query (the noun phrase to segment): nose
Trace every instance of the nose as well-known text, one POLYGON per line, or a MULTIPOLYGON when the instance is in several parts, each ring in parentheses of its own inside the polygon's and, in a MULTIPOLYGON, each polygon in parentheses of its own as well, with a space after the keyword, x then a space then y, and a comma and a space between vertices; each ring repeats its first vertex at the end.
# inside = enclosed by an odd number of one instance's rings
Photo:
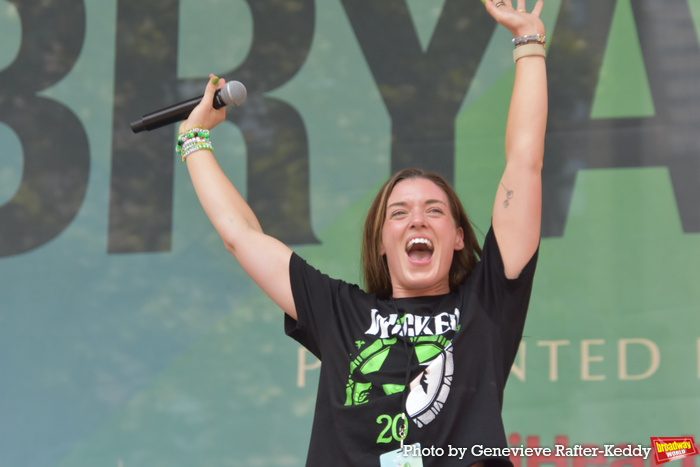
POLYGON ((419 228, 424 227, 426 226, 425 217, 423 213, 424 212, 418 211, 412 213, 410 221, 410 227, 413 228, 419 228))

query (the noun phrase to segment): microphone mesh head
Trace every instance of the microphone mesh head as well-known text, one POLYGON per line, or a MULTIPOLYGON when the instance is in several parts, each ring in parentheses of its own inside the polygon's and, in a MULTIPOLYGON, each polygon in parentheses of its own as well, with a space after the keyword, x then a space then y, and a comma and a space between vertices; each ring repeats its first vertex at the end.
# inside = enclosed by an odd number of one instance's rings
POLYGON ((226 83, 220 92, 220 96, 223 102, 227 105, 233 105, 237 106, 243 103, 247 96, 247 91, 245 87, 241 82, 237 81, 231 81, 226 83))

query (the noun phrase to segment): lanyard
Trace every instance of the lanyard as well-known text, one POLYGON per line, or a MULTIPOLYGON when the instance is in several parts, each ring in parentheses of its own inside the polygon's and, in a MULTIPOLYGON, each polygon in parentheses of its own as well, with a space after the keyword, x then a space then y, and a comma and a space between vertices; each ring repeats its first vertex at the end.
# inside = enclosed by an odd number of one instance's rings
MULTIPOLYGON (((419 330, 414 335, 410 352, 407 344, 408 334, 408 330, 406 324, 406 312, 404 309, 402 326, 404 326, 404 346, 408 360, 407 364, 404 390, 402 393, 401 407, 402 421, 402 425, 398 430, 401 448, 403 449, 403 444, 408 432, 408 422, 405 408, 406 406, 407 389, 409 388, 410 378, 411 362, 412 358, 415 353, 416 341, 422 334, 429 322, 434 319, 436 312, 438 308, 437 304, 430 314, 429 318, 424 322, 419 330)), ((458 290, 457 299, 458 307, 462 308, 462 290, 461 286, 458 290)), ((392 304, 397 315, 399 312, 394 298, 391 297, 392 304)))
MULTIPOLYGON (((425 321, 419 331, 415 334, 410 352, 407 344, 408 334, 406 323, 406 313, 405 309, 402 318, 402 326, 404 330, 403 342, 407 357, 407 364, 404 388, 401 400, 401 408, 402 424, 398 431, 400 443, 400 448, 403 449, 404 441, 408 433, 408 425, 405 408, 406 404, 406 390, 409 386, 410 380, 411 361, 413 356, 415 353, 416 339, 420 336, 427 325, 434 318, 435 312, 435 308, 431 313, 429 319, 425 321)), ((393 297, 391 299, 394 309, 398 316, 399 312, 396 303, 393 297)))

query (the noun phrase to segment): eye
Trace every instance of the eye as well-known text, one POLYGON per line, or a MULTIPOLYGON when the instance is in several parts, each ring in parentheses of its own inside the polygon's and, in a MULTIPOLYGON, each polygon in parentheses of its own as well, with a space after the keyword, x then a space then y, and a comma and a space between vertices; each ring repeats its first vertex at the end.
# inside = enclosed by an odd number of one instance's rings
POLYGON ((442 214, 443 214, 443 210, 441 208, 437 207, 431 207, 428 211, 429 213, 442 214))
POLYGON ((392 211, 390 215, 388 216, 391 218, 399 217, 406 214, 406 211, 402 210, 395 210, 397 211, 392 211))

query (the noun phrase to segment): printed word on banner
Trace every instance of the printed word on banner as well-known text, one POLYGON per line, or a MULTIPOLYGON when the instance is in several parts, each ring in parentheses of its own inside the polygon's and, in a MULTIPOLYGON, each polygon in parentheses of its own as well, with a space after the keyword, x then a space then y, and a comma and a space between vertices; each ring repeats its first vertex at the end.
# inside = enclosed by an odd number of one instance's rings
POLYGON ((651 442, 654 453, 656 464, 659 464, 687 457, 698 454, 698 450, 693 437, 651 437, 651 442))

